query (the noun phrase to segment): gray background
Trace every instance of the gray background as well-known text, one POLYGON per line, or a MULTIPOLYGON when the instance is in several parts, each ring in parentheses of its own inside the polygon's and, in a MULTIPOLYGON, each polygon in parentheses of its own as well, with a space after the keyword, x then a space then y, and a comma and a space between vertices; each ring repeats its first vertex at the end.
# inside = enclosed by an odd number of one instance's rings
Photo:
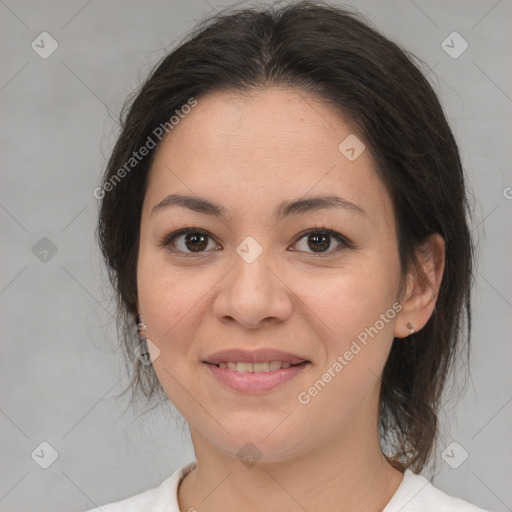
MULTIPOLYGON (((0 277, 1 327, 2 334, 0 428, 0 511, 81 511, 129 496, 158 485, 179 466, 194 458, 190 439, 181 436, 167 408, 139 416, 126 409, 127 397, 117 398, 127 382, 115 332, 111 296, 93 236, 98 204, 92 193, 117 134, 115 118, 127 94, 137 86, 158 59, 203 16, 229 4, 212 1, 34 1, 0 0, 0 32, 2 59, 0 85, 2 172, 0 203, 2 268, 0 277), (43 30, 49 32, 60 46, 49 58, 43 59, 30 46, 43 30), (30 455, 45 440, 58 452, 58 459, 47 469, 42 469, 30 455)), ((379 29, 418 55, 442 101, 458 140, 474 198, 479 264, 474 299, 474 337, 470 378, 464 397, 447 404, 444 440, 437 455, 455 440, 470 456, 455 470, 442 459, 432 482, 443 490, 494 511, 511 510, 512 408, 510 321, 512 310, 511 265, 512 180, 510 162, 512 93, 511 86, 511 0, 432 1, 354 1, 350 4, 368 16, 379 29), (440 45, 455 30, 470 44, 459 58, 451 58, 440 45)), ((450 457, 461 460, 461 448, 451 446, 450 457)))

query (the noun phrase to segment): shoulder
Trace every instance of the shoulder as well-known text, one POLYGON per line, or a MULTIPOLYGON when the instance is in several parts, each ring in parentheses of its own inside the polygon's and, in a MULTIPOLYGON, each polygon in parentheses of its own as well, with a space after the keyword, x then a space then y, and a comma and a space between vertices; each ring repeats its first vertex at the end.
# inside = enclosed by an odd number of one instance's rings
POLYGON ((441 510, 444 512, 489 512, 459 498, 451 496, 445 493, 431 484, 431 482, 424 477, 406 469, 403 480, 392 498, 383 511, 384 512, 438 512, 441 510))
POLYGON ((187 464, 177 469, 170 477, 165 480, 156 488, 150 489, 120 501, 109 503, 87 511, 85 512, 180 512, 178 507, 177 492, 179 483, 183 477, 195 467, 196 461, 187 464))

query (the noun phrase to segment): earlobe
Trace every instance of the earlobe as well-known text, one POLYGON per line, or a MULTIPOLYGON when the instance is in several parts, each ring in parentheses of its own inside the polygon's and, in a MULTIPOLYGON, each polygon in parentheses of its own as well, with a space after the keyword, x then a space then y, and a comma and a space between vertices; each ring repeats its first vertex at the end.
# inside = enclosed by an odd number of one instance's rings
POLYGON ((445 242, 441 235, 435 233, 426 240, 417 251, 417 258, 420 268, 413 267, 407 277, 407 285, 402 302, 402 309, 397 317, 395 328, 395 337, 404 338, 422 329, 430 318, 435 308, 436 302, 443 276, 445 260, 445 242))

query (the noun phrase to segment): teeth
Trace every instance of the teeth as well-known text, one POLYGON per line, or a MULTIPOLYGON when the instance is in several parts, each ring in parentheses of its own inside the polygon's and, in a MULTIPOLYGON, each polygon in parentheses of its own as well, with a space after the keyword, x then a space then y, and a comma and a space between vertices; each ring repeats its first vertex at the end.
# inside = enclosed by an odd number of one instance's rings
POLYGON ((269 372, 270 362, 263 362, 261 363, 254 363, 253 366, 253 371, 256 372, 269 372))
POLYGON ((254 365, 252 363, 238 362, 236 364, 237 367, 236 370, 241 373, 249 372, 253 372, 254 371, 253 368, 254 365))
POLYGON ((268 362, 255 363, 245 362, 222 362, 217 365, 221 368, 228 369, 233 371, 237 371, 241 373, 256 372, 266 372, 278 370, 282 368, 286 369, 290 367, 291 363, 287 362, 275 361, 270 361, 268 362))

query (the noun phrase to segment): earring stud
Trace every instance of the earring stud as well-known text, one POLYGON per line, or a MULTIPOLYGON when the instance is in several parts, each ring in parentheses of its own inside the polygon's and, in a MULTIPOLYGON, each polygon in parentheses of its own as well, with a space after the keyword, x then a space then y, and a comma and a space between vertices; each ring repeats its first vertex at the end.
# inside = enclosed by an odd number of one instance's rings
POLYGON ((139 344, 135 351, 137 358, 142 362, 144 366, 150 366, 152 363, 151 358, 149 352, 148 344, 148 340, 146 336, 146 332, 147 328, 143 321, 142 315, 139 314, 137 317, 137 329, 139 340, 139 344))
POLYGON ((410 336, 411 335, 415 333, 415 330, 413 326, 409 321, 408 323, 407 321, 406 326, 409 330, 411 330, 410 336))
POLYGON ((142 331, 146 332, 147 328, 143 321, 142 316, 140 313, 137 317, 137 332, 138 332, 140 337, 143 338, 145 338, 146 337, 141 335, 142 331))

